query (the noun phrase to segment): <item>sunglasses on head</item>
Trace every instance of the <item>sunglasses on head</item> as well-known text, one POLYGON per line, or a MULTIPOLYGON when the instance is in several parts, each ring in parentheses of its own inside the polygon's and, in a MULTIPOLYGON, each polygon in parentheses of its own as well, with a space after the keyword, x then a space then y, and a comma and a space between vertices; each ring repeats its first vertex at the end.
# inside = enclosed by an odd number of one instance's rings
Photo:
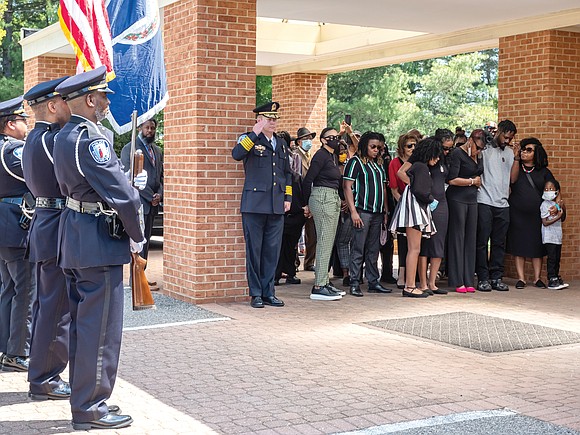
POLYGON ((520 152, 522 153, 526 152, 529 153, 533 153, 535 151, 533 147, 525 147, 527 148, 522 148, 520 152))
POLYGON ((416 145, 416 143, 412 143, 404 145, 407 147, 405 148, 411 149, 415 147, 416 145))

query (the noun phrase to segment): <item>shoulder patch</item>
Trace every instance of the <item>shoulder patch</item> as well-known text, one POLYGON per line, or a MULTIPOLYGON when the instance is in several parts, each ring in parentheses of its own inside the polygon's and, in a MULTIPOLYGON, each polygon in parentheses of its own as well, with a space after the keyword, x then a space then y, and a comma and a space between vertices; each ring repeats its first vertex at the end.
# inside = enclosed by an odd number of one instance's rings
POLYGON ((93 159, 99 164, 103 164, 109 162, 111 158, 110 146, 106 140, 99 139, 94 141, 89 144, 89 151, 93 159))
POLYGON ((13 150, 13 154, 17 159, 22 160, 23 147, 18 147, 13 150))
POLYGON ((248 134, 241 134, 243 135, 239 136, 238 141, 238 143, 241 143, 244 138, 248 137, 248 134))

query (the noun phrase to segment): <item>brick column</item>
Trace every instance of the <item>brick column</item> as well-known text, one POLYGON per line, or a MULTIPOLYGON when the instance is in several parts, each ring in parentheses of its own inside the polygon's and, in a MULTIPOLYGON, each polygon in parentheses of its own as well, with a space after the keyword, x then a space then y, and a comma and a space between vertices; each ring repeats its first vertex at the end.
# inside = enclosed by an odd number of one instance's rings
POLYGON ((247 299, 247 283, 245 277, 245 250, 239 210, 243 178, 243 166, 230 156, 238 135, 249 130, 254 123, 251 111, 255 102, 256 48, 256 0, 244 0, 233 2, 223 2, 212 0, 183 0, 164 7, 164 32, 165 54, 170 100, 165 110, 164 263, 164 282, 166 292, 179 299, 197 303, 247 299))
MULTIPOLYGON (((38 83, 59 78, 68 75, 75 75, 76 67, 76 58, 45 56, 40 56, 24 61, 24 93, 38 83)), ((27 104, 25 104, 26 112, 33 117, 33 114, 27 104)), ((33 118, 29 124, 29 128, 33 127, 34 123, 33 118)))
MULTIPOLYGON (((580 129, 580 33, 551 30, 500 38, 498 89, 499 93, 498 104, 499 119, 512 119, 518 128, 517 140, 531 136, 539 138, 547 151, 549 158, 549 167, 562 186, 563 196, 567 206, 568 217, 563 225, 564 237, 561 267, 561 274, 566 280, 580 279, 580 269, 578 265, 578 247, 580 243, 580 233, 577 229, 580 223, 580 174, 576 167, 578 152, 578 141, 577 136, 580 129)), ((531 266, 527 265, 526 277, 531 276, 531 266)), ((515 269, 511 269, 510 276, 515 276, 515 269)), ((546 274, 544 264, 543 277, 546 274)))
POLYGON ((298 73, 273 76, 272 81, 272 90, 273 100, 280 102, 281 106, 280 110, 281 118, 278 122, 278 130, 287 130, 294 137, 298 128, 305 127, 312 131, 316 131, 319 137, 321 130, 327 126, 327 74, 298 73))

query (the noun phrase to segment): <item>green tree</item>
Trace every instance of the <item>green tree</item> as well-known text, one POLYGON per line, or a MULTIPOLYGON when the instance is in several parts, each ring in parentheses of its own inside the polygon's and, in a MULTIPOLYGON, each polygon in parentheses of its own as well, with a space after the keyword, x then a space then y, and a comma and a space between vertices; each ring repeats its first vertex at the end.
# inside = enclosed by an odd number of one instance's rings
POLYGON ((483 126, 485 121, 497 119, 497 50, 487 50, 483 52, 458 55, 331 75, 328 81, 328 125, 338 126, 346 113, 352 114, 354 128, 361 131, 372 130, 384 133, 392 149, 399 135, 413 128, 417 128, 425 134, 433 134, 436 128, 453 128, 458 124, 469 130, 483 126))
POLYGON ((256 106, 259 106, 268 102, 272 100, 272 76, 256 76, 256 106))

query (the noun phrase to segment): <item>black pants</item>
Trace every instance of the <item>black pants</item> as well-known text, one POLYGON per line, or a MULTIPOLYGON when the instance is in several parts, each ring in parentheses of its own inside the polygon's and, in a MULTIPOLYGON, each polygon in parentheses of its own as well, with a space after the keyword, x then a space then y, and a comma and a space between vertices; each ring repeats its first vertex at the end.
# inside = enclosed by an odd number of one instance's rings
POLYGON ((479 281, 502 279, 504 271, 504 262, 506 239, 510 220, 509 207, 500 208, 478 203, 478 216, 476 250, 476 271, 479 281), (488 260, 488 241, 490 241, 490 251, 488 260))
POLYGON ((475 258, 476 236, 478 217, 478 208, 477 204, 467 204, 451 200, 448 201, 449 213, 448 242, 448 282, 450 287, 474 286, 475 258))
POLYGON ((284 272, 289 277, 294 277, 296 274, 296 267, 297 245, 306 219, 302 213, 298 214, 289 214, 285 215, 280 253, 280 257, 277 266, 275 278, 279 280, 284 272))
POLYGON ((143 249, 140 254, 141 258, 148 259, 148 254, 150 241, 152 230, 153 222, 155 217, 158 213, 158 207, 151 206, 150 213, 144 215, 145 231, 144 236, 146 240, 143 249))
POLYGON ((547 273, 548 279, 559 277, 561 254, 562 245, 560 244, 545 243, 544 246, 547 252, 547 273))
POLYGON ((355 286, 359 284, 363 262, 365 265, 365 274, 369 283, 374 283, 378 281, 379 275, 377 264, 380 246, 380 234, 383 217, 382 213, 371 213, 359 210, 359 214, 364 226, 360 228, 353 228, 353 235, 351 243, 351 260, 349 269, 351 286, 355 286))

